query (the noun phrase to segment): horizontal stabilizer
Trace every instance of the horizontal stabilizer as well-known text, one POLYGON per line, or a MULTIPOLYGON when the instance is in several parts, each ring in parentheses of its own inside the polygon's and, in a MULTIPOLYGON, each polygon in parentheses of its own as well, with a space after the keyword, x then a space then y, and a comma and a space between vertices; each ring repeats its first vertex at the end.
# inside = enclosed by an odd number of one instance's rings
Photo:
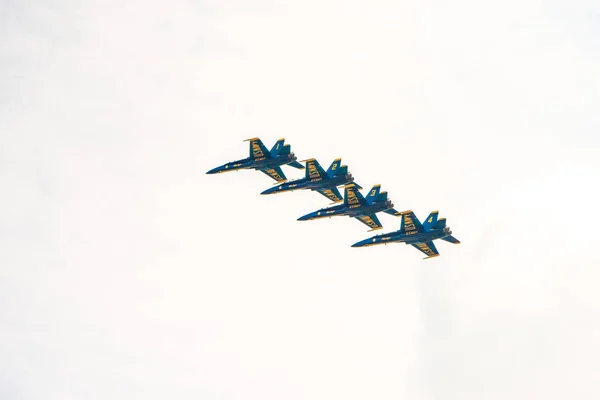
POLYGON ((393 208, 391 208, 389 209, 383 210, 383 212, 388 214, 394 216, 398 217, 402 215, 402 214, 393 208))
POLYGON ((452 236, 447 236, 440 239, 455 244, 460 244, 461 242, 457 239, 452 236))
POLYGON ((304 169, 305 167, 303 165, 296 161, 291 161, 293 162, 286 164, 289 166, 299 169, 304 169))

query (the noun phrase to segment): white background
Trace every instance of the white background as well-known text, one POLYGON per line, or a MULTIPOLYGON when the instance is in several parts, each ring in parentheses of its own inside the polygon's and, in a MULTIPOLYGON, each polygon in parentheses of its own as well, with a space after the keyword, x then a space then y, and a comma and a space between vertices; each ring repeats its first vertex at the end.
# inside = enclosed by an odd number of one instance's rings
MULTIPOLYGON (((0 2, 0 314, 0 399, 399 399, 597 399, 600 395, 599 219, 595 209, 599 201, 600 7, 593 1, 293 1, 27 1, 0 2), (400 211, 412 208, 420 219, 437 208, 462 244, 435 243, 442 256, 428 260, 410 246, 394 245, 355 249, 349 245, 372 235, 362 223, 346 218, 299 222, 295 218, 327 205, 328 200, 310 191, 260 196, 274 181, 255 171, 206 176, 206 170, 249 154, 244 139, 260 135, 267 147, 283 136, 300 159, 316 157, 325 168, 339 156, 365 190, 380 182, 400 211)), ((384 232, 399 229, 399 219, 381 214, 384 232)), ((288 178, 299 178, 303 172, 284 166, 288 178)))

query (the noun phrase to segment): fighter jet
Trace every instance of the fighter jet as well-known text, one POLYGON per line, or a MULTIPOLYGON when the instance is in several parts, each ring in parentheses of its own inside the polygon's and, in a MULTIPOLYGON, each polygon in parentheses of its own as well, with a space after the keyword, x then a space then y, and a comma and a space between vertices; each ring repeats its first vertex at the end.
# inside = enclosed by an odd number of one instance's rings
POLYGON ((341 166, 341 158, 335 159, 326 173, 315 158, 304 160, 306 163, 306 173, 304 178, 286 182, 266 190, 261 193, 262 195, 298 190, 308 189, 316 191, 331 200, 334 204, 342 201, 343 199, 336 186, 344 185, 350 183, 354 180, 353 176, 349 173, 346 165, 341 166))
POLYGON ((287 179, 280 167, 282 165, 288 165, 298 169, 304 169, 303 165, 296 161, 298 159, 291 150, 290 144, 284 145, 285 139, 282 138, 277 141, 269 152, 259 138, 253 138, 245 140, 250 142, 250 146, 249 157, 241 160, 230 162, 210 170, 206 174, 213 174, 244 169, 255 169, 260 171, 279 182, 285 182, 287 179))
POLYGON ((345 186, 344 203, 331 207, 322 209, 308 214, 297 219, 300 221, 310 220, 314 219, 344 215, 355 218, 372 229, 370 231, 381 229, 382 225, 375 214, 382 211, 391 215, 400 216, 400 213, 394 209, 391 200, 387 200, 387 192, 380 192, 380 185, 374 185, 370 191, 366 198, 359 192, 360 186, 355 183, 351 183, 345 186))
POLYGON ((442 218, 438 220, 438 211, 431 212, 424 224, 421 224, 413 212, 410 210, 401 213, 402 217, 401 225, 399 231, 377 235, 369 239, 365 239, 352 245, 352 247, 358 247, 369 246, 399 242, 403 242, 408 245, 411 245, 426 255, 425 259, 440 256, 433 242, 437 238, 457 245, 461 242, 453 237, 450 228, 446 226, 446 219, 442 218))

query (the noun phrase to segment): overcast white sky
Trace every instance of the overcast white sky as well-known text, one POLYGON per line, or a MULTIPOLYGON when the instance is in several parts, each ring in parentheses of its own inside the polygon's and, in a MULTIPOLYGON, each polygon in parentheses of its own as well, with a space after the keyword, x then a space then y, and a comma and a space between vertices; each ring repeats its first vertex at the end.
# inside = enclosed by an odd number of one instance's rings
MULTIPOLYGON (((600 199, 600 4, 596 1, 344 1, 340 0, 266 1, 0 1, 0 286, 0 398, 4 400, 39 399, 392 399, 599 399, 600 295, 599 219, 595 209, 600 199), (300 159, 315 157, 325 166, 339 156, 364 188, 380 182, 399 210, 413 209, 421 219, 437 208, 462 244, 436 243, 442 257, 424 261, 420 252, 403 245, 355 249, 349 245, 371 235, 365 226, 349 218, 301 222, 295 218, 329 204, 325 197, 304 192, 259 196, 274 181, 255 171, 205 176, 207 169, 248 155, 246 138, 260 136, 268 147, 284 136, 300 159)), ((399 219, 382 214, 384 232, 399 229, 399 219)), ((289 179, 303 173, 284 167, 289 179)))

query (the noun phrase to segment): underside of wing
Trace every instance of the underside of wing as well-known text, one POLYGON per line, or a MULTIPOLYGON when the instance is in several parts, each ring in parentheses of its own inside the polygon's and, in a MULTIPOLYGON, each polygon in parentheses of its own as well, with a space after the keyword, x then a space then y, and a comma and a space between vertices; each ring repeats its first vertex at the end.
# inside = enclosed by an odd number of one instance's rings
POLYGON ((268 154, 270 157, 270 153, 263 143, 259 138, 253 138, 251 139, 247 139, 246 141, 250 142, 249 156, 254 159, 259 158, 265 158, 268 154))
POLYGON ((312 159, 305 160, 306 162, 306 178, 310 179, 321 178, 325 177, 326 173, 325 172, 316 159, 312 159))
POLYGON ((359 191, 359 187, 354 183, 352 183, 344 186, 345 190, 345 195, 344 193, 345 200, 345 204, 350 206, 357 205, 365 205, 365 199, 359 191))
POLYGON ((317 192, 331 200, 333 203, 337 203, 342 201, 343 199, 339 191, 336 187, 331 188, 323 189, 318 189, 317 192))
POLYGON ((401 233, 405 233, 406 235, 414 234, 425 231, 422 225, 416 216, 413 211, 409 210, 410 211, 405 211, 401 213, 401 219, 402 217, 400 229, 401 233))
POLYGON ((370 214, 368 215, 354 217, 358 220, 364 224, 370 227, 372 229, 369 231, 377 230, 382 228, 382 225, 375 214, 370 214))
POLYGON ((278 182, 283 182, 287 180, 287 179, 280 167, 273 167, 275 168, 265 169, 260 171, 264 173, 278 182))
POLYGON ((428 256, 423 259, 426 259, 439 256, 439 253, 436 248, 433 242, 431 241, 427 241, 429 242, 425 242, 413 244, 411 245, 426 255, 428 256))

